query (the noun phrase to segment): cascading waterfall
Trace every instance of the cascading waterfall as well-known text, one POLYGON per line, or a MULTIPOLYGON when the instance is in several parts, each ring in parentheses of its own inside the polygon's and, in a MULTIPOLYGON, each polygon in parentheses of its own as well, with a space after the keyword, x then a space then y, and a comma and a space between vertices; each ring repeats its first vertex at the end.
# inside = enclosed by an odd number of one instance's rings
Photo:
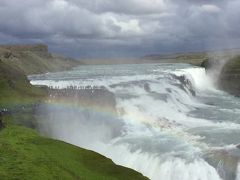
POLYGON ((43 133, 61 140, 96 151, 112 159, 115 163, 135 169, 152 179, 176 180, 180 179, 187 180, 239 180, 239 169, 238 160, 240 156, 240 151, 235 145, 239 144, 240 126, 239 121, 240 113, 239 109, 240 105, 239 100, 216 89, 211 80, 206 74, 204 69, 184 64, 142 64, 136 65, 82 66, 66 72, 29 76, 32 85, 45 85, 54 89, 75 89, 77 93, 69 102, 65 99, 57 103, 52 102, 43 106, 42 110, 47 116, 44 121, 39 121, 39 130, 43 133), (109 93, 113 94, 114 104, 116 112, 101 107, 105 97, 98 102, 99 95, 97 90, 98 88, 109 93), (86 100, 77 98, 86 87, 90 90, 91 101, 96 101, 94 106, 88 103, 77 102, 86 100), (220 173, 218 166, 219 162, 223 162, 220 173), (234 150, 226 147, 233 146, 234 150))

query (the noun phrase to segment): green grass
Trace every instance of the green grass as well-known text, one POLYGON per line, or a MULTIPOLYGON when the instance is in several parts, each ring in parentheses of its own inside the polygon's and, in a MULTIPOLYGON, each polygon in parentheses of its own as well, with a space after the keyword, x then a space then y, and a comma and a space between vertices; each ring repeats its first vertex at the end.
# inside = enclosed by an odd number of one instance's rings
POLYGON ((31 85, 24 74, 24 73, 19 70, 13 66, 11 66, 5 63, 0 60, 0 107, 6 107, 21 104, 25 104, 36 103, 36 102, 41 100, 46 96, 46 92, 42 89, 37 88, 31 85))
POLYGON ((27 128, 16 126, 7 126, 4 130, 0 131, 0 175, 1 179, 23 179, 28 180, 40 179, 38 180, 47 179, 89 179, 87 180, 95 179, 99 180, 101 179, 105 180, 110 179, 147 179, 139 173, 127 168, 115 165, 110 159, 105 158, 105 157, 94 152, 83 149, 77 147, 60 141, 48 139, 40 136, 35 132, 27 128))

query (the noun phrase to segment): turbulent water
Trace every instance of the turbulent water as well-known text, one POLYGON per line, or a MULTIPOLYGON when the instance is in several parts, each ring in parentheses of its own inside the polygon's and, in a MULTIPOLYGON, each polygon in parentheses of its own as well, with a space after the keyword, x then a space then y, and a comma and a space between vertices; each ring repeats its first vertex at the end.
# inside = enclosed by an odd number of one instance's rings
POLYGON ((114 94, 117 114, 110 112, 89 107, 72 107, 67 103, 47 110, 52 111, 49 116, 48 123, 39 123, 40 130, 55 138, 63 140, 98 152, 110 158, 116 163, 137 170, 151 179, 176 180, 217 180, 221 179, 228 180, 240 180, 240 150, 237 146, 240 142, 240 100, 216 89, 212 81, 206 74, 204 69, 184 64, 136 64, 134 65, 115 65, 81 66, 69 71, 30 76, 31 83, 35 85, 46 85, 54 89, 72 89, 97 88, 101 87, 114 94))

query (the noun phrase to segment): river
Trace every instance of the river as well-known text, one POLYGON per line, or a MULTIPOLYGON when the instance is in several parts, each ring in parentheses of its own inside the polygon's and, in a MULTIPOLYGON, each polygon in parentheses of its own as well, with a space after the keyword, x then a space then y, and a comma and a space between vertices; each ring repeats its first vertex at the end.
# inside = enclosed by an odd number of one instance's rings
MULTIPOLYGON (((53 89, 93 89, 103 88, 114 95, 116 113, 103 108, 99 108, 88 105, 71 106, 71 102, 51 103, 45 109, 49 115, 44 123, 39 123, 39 130, 47 135, 100 153, 110 158, 116 163, 136 170, 153 180, 226 180, 240 180, 240 150, 238 146, 240 142, 240 100, 222 91, 218 90, 211 78, 207 76, 205 69, 185 64, 165 64, 103 65, 80 66, 68 71, 28 76, 33 85, 45 85, 53 89)), ((102 102, 96 102, 101 107, 101 103, 106 103, 103 98, 102 102)))

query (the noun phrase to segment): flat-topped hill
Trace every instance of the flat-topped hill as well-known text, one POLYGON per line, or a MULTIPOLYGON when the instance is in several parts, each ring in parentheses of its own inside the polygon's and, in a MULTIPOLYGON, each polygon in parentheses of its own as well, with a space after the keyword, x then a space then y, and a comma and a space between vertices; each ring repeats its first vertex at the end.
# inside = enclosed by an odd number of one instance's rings
POLYGON ((169 54, 157 54, 147 55, 142 58, 149 62, 162 63, 160 62, 169 63, 186 63, 199 66, 203 63, 202 62, 212 58, 217 59, 227 59, 232 56, 235 55, 240 54, 240 49, 226 49, 224 50, 205 51, 201 52, 188 52, 169 54))
POLYGON ((6 49, 12 51, 37 51, 48 52, 48 46, 44 44, 26 44, 24 45, 0 45, 0 48, 6 49))
POLYGON ((31 45, 1 45, 0 48, 0 59, 5 63, 11 66, 13 66, 17 68, 26 74, 34 74, 65 70, 77 65, 80 64, 80 63, 70 58, 67 58, 58 56, 54 56, 48 51, 48 47, 47 45, 39 44, 35 44, 31 45))

